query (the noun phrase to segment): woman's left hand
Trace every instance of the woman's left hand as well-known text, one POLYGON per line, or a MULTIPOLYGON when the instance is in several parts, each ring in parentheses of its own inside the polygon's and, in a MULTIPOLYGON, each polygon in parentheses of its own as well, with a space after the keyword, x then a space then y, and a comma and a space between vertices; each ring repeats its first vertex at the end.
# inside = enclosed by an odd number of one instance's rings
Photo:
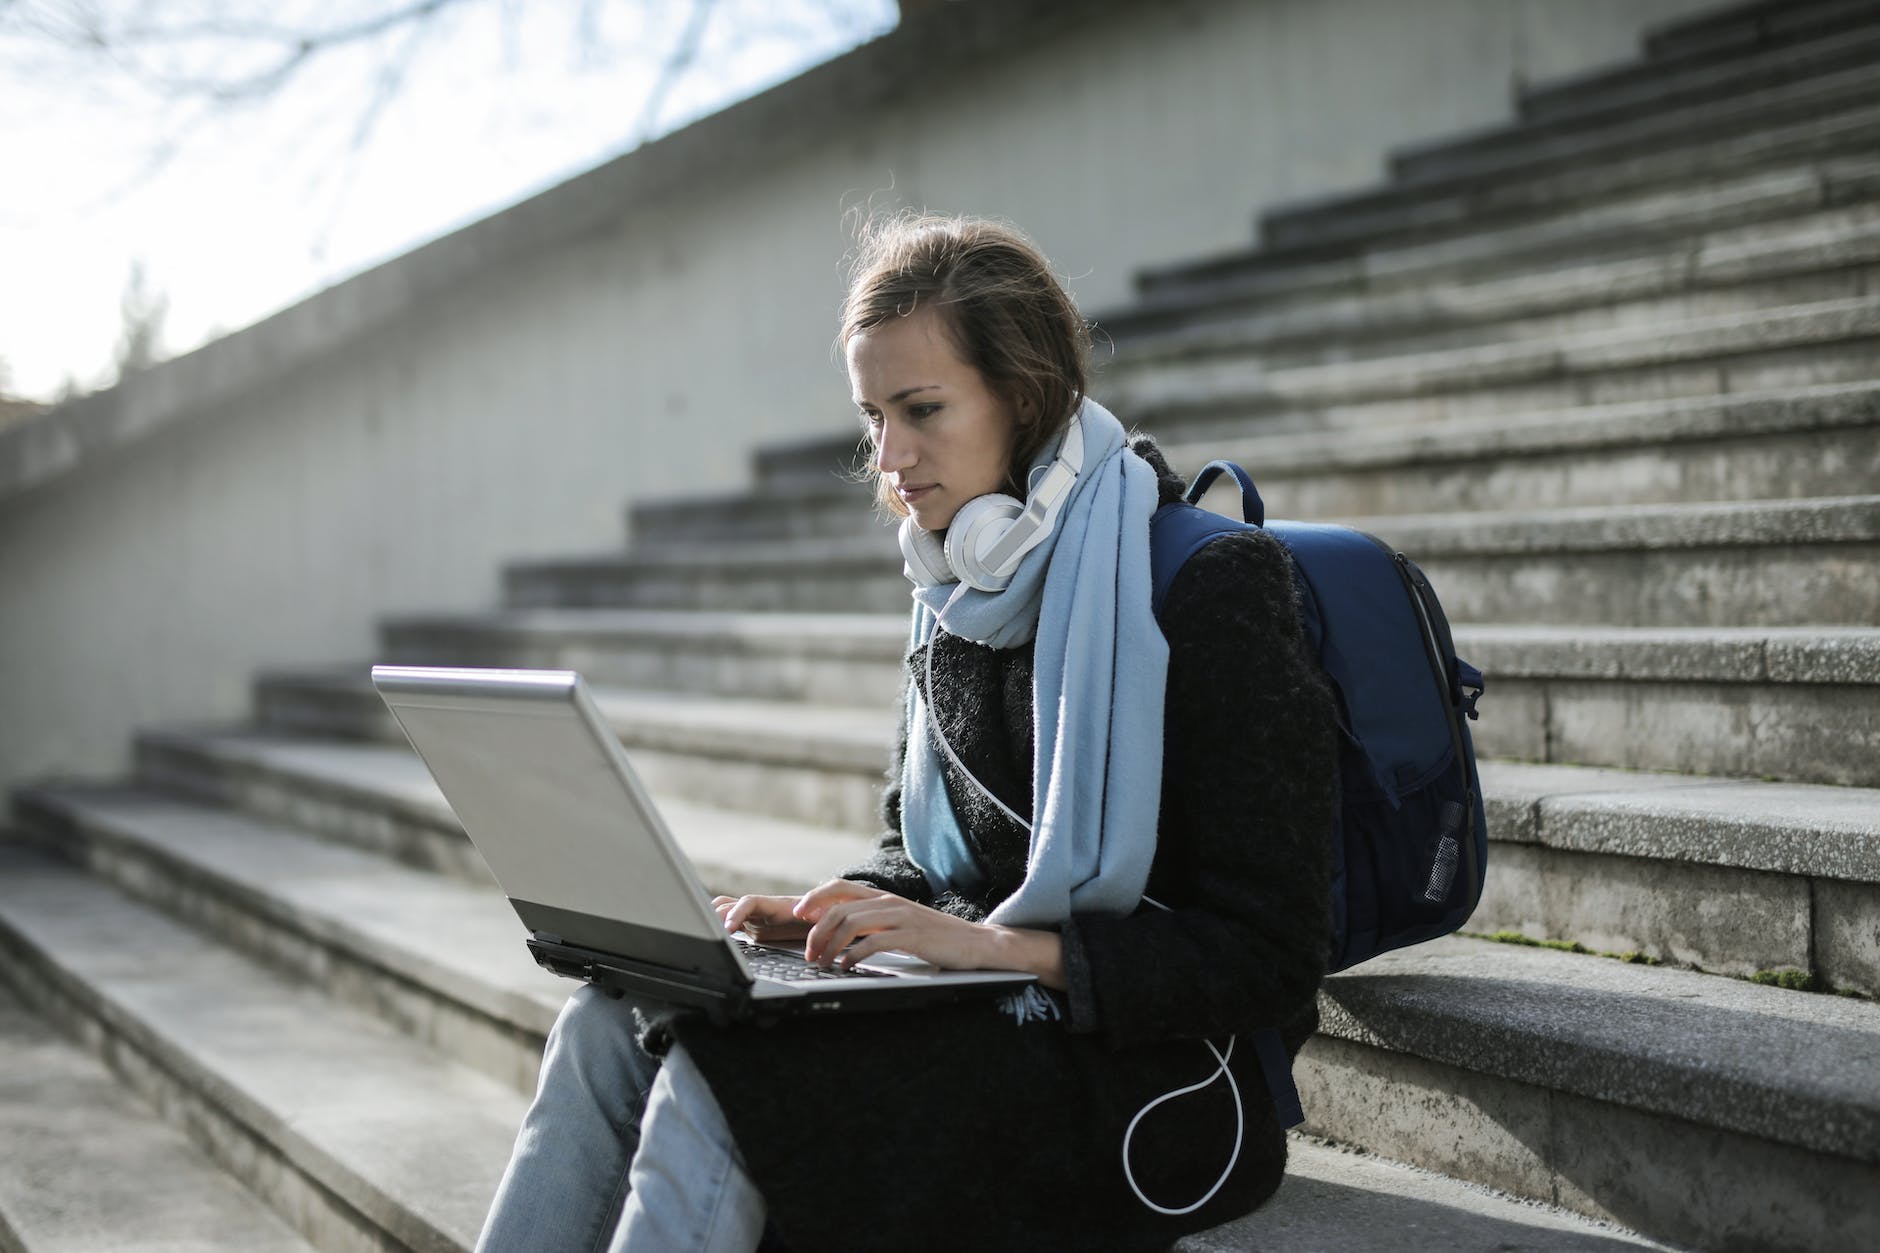
POLYGON ((821 965, 839 964, 846 969, 882 951, 899 950, 945 968, 1017 970, 1035 974, 1049 987, 1063 987, 1060 937, 1055 933, 972 922, 894 895, 842 900, 820 887, 805 895, 794 910, 799 918, 813 922, 805 946, 805 960, 821 965))

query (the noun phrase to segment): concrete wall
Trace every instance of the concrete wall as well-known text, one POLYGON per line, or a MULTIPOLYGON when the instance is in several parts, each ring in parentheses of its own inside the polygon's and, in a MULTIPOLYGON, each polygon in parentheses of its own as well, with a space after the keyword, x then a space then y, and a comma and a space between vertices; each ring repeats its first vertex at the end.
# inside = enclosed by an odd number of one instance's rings
POLYGON ((1551 0, 1108 0, 973 0, 933 11, 874 45, 308 301, 258 326, 0 439, 0 785, 51 774, 118 772, 137 724, 240 717, 257 668, 368 660, 382 611, 491 607, 504 560, 617 547, 628 499, 739 486, 753 446, 839 430, 852 419, 830 348, 845 244, 843 208, 864 201, 1007 216, 1036 235, 1091 313, 1124 301, 1137 267, 1245 246, 1257 206, 1375 183, 1390 147, 1507 118, 1513 87, 1633 55, 1642 28, 1709 5, 1705 0, 1572 4, 1551 0))

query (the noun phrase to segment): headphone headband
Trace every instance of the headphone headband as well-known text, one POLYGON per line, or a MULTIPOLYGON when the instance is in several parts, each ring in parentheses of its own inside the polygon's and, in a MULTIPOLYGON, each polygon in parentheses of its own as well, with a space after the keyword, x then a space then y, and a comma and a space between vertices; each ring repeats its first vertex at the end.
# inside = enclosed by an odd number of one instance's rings
POLYGON ((1025 502, 999 493, 980 497, 962 504, 947 529, 943 550, 936 537, 918 527, 911 516, 903 520, 898 532, 906 576, 918 586, 935 586, 961 580, 981 591, 996 592, 1007 586, 1023 558, 1051 534, 1083 468, 1084 445, 1081 416, 1074 416, 1066 429, 1054 460, 1034 475, 1025 502))

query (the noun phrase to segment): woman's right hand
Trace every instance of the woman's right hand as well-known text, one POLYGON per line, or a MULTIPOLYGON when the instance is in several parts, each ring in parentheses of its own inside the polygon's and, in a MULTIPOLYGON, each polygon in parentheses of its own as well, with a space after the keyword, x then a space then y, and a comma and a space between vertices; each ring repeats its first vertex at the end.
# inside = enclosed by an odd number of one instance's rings
POLYGON ((800 896, 764 895, 716 896, 711 904, 723 921, 727 934, 743 929, 759 943, 774 944, 804 940, 822 912, 819 908, 812 917, 801 917, 796 911, 813 893, 823 906, 842 900, 859 899, 887 894, 882 889, 846 880, 832 880, 800 896))

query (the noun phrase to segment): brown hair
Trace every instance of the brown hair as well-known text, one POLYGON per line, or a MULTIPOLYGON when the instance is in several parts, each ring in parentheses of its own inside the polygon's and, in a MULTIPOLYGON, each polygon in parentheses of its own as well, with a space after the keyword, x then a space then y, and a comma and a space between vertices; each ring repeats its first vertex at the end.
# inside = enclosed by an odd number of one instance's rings
MULTIPOLYGON (((844 351, 853 337, 894 317, 906 317, 925 305, 936 310, 955 350, 1009 406, 1019 427, 1008 469, 1008 490, 1020 497, 1031 460, 1067 426, 1086 390, 1090 346, 1089 328, 1042 253, 1020 231, 985 219, 907 213, 874 219, 863 227, 842 313, 839 343, 844 351)), ((875 481, 878 506, 897 516, 907 516, 908 509, 871 463, 866 475, 875 481)))

